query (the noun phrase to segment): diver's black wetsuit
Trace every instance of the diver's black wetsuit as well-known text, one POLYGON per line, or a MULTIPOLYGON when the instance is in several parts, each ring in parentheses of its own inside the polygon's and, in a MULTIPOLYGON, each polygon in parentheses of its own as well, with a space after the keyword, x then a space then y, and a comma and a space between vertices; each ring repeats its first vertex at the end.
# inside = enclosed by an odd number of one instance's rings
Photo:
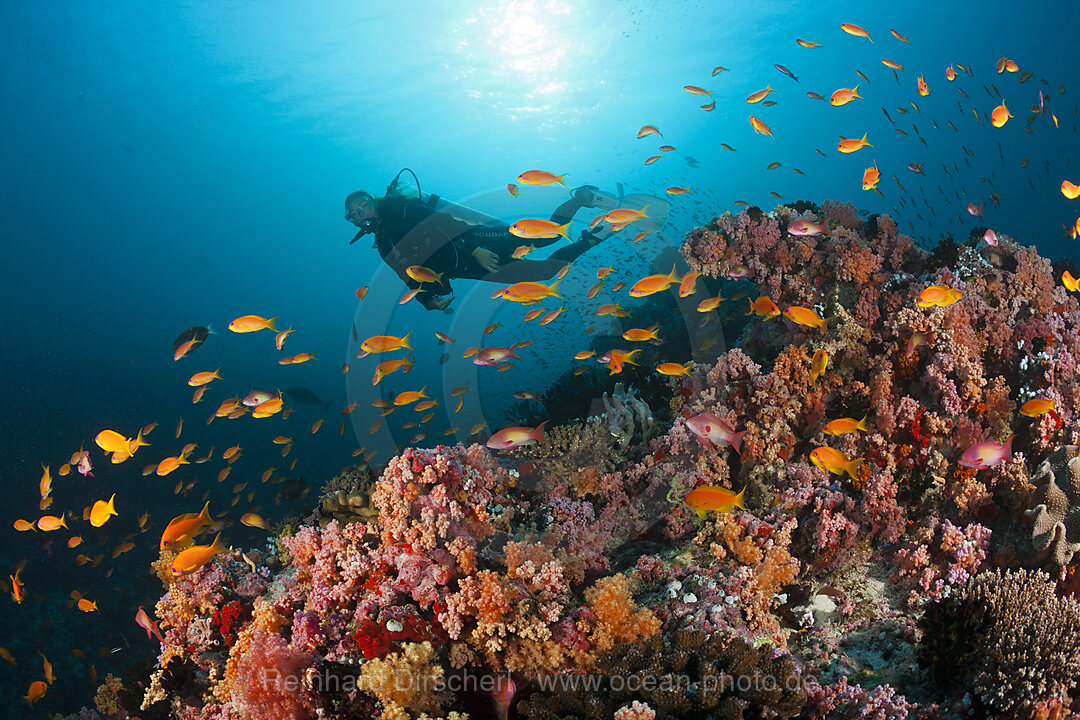
MULTIPOLYGON (((426 267, 436 273, 444 273, 441 283, 424 283, 422 291, 415 297, 428 309, 434 309, 432 302, 436 297, 451 294, 450 278, 467 278, 509 284, 517 282, 546 280, 596 244, 597 238, 586 230, 579 240, 555 251, 545 260, 513 259, 513 251, 522 244, 544 247, 557 241, 560 236, 529 241, 512 235, 506 225, 473 225, 432 209, 439 197, 433 195, 427 202, 414 198, 396 197, 377 199, 375 245, 383 259, 411 289, 422 285, 407 275, 406 268, 415 265, 426 267), (477 262, 471 252, 479 247, 484 248, 498 256, 499 268, 490 273, 477 262)), ((551 221, 561 225, 569 222, 575 212, 584 205, 580 200, 571 199, 559 206, 551 216, 551 221)))

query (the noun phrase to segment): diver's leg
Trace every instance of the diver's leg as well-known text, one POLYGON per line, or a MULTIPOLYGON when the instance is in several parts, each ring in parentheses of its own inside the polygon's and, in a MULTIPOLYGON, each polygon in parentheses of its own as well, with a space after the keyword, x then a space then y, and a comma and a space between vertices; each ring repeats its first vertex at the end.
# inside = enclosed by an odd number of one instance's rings
POLYGON ((550 217, 550 220, 560 225, 564 225, 572 220, 577 211, 584 207, 592 207, 592 203, 594 196, 593 192, 596 188, 589 186, 582 186, 574 190, 571 198, 557 207, 550 217))
POLYGON ((530 281, 534 282, 549 279, 566 266, 597 245, 613 233, 609 230, 601 230, 597 232, 583 231, 579 240, 557 250, 544 260, 515 260, 501 265, 496 271, 477 276, 476 279, 492 282, 509 284, 530 281))

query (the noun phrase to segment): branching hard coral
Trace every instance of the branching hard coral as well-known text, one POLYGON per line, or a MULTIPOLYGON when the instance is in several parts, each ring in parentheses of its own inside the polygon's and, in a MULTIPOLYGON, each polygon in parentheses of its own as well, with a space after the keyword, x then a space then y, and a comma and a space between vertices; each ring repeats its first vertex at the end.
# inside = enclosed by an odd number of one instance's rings
POLYGON ((970 688, 993 716, 1014 718, 1029 717, 1037 702, 1054 697, 1063 697, 1075 687, 1080 676, 1080 603, 1070 597, 1057 597, 1054 584, 1045 573, 995 569, 972 578, 955 592, 930 606, 922 622, 925 633, 921 652, 924 662, 934 668, 937 677, 946 684, 959 683, 970 688))
POLYGON ((538 692, 519 703, 516 710, 530 720, 589 720, 614 718, 616 712, 636 702, 646 705, 660 717, 676 720, 699 720, 707 717, 736 720, 756 718, 790 719, 798 714, 805 700, 803 682, 792 656, 774 651, 768 644, 756 649, 741 638, 729 640, 700 631, 682 630, 669 635, 656 635, 642 642, 616 646, 597 660, 598 676, 563 675, 552 679, 538 692), (600 686, 590 684, 590 676, 600 680, 600 686))

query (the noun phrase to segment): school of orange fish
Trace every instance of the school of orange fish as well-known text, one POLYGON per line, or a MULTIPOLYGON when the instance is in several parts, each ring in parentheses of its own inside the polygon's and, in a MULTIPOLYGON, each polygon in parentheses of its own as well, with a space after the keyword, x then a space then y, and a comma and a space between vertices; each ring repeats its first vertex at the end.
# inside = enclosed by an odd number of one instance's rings
MULTIPOLYGON (((219 536, 224 523, 211 517, 208 500, 200 511, 181 514, 171 520, 161 535, 159 548, 178 551, 171 568, 173 578, 192 573, 228 549, 219 536), (209 544, 194 544, 199 535, 210 530, 217 534, 209 544)), ((566 307, 548 308, 540 304, 548 298, 564 299, 557 288, 570 266, 565 266, 552 283, 522 282, 498 289, 491 297, 529 307, 521 319, 545 326, 556 320, 566 307)), ((118 513, 115 493, 75 513, 42 514, 35 520, 18 519, 13 524, 16 531, 50 533, 68 529, 71 518, 99 529, 118 513)), ((248 396, 223 399, 206 423, 221 418, 289 416, 281 394, 254 390, 248 396)), ((424 387, 402 391, 372 403, 381 419, 410 404, 425 416, 402 424, 402 429, 418 428, 431 421, 439 401, 428 396, 424 387)), ((93 440, 113 464, 124 463, 145 447, 156 422, 140 428, 132 438, 112 428, 99 431, 93 440)), ((647 297, 677 285, 680 298, 696 293, 697 272, 680 275, 673 266, 671 272, 641 277, 628 288, 629 298, 647 297)), ((746 313, 765 321, 782 315, 797 324, 827 332, 828 321, 804 306, 781 308, 767 296, 752 300, 746 313)), ((527 339, 504 346, 471 346, 461 354, 478 366, 507 371, 533 341, 527 339)), ((682 498, 700 516, 709 511, 727 512, 742 505, 742 494, 718 487, 702 487, 682 498)), ((730 445, 737 453, 742 434, 723 421, 706 413, 687 420, 688 428, 703 439, 730 445)), ((544 422, 535 427, 504 427, 487 438, 487 447, 504 451, 543 440, 544 422)), ((810 452, 811 462, 830 473, 856 476, 862 461, 823 445, 810 452)), ((526 241, 568 236, 568 225, 527 217, 510 225, 510 232, 526 241)), ((142 475, 166 476, 189 464, 210 462, 215 448, 199 459, 192 459, 197 444, 187 444, 178 453, 145 465, 142 475)), ((229 329, 235 333, 275 332, 275 347, 280 352, 293 329, 277 331, 275 319, 246 314, 230 322, 229 329)), ((596 360, 616 375, 635 362, 639 350, 613 348, 597 357, 594 350, 573 351, 572 361, 596 360)), ((596 215, 589 224, 590 230, 605 222, 617 233, 648 217, 647 208, 618 208, 596 215)), ((374 335, 363 340, 358 358, 410 349, 408 332, 404 336, 374 335)), ((916 300, 919 307, 947 306, 958 301, 962 293, 946 286, 927 287, 916 300)), ((986 91, 1002 101, 988 111, 971 106, 975 119, 1001 129, 1013 116, 999 92, 986 91)), ((415 362, 411 354, 378 362, 372 375, 373 386, 399 372, 407 374, 415 362)), ((75 471, 86 477, 94 477, 91 453, 82 447, 57 472, 61 478, 75 471)), ((207 338, 206 329, 193 328, 176 343, 173 361, 180 361, 207 338)), ((55 680, 51 663, 42 653, 44 679, 32 682, 24 698, 32 706, 55 680)), ((194 373, 187 383, 195 389, 192 402, 199 404, 211 383, 222 378, 219 369, 194 373)), ((522 185, 563 185, 564 176, 541 170, 528 170, 515 178, 522 185)), ((834 435, 867 430, 865 419, 838 418, 826 424, 825 433, 834 435)), ((628 342, 662 344, 657 325, 629 329, 621 335, 628 342)), ((864 98, 858 85, 836 89, 826 100, 836 108, 864 98)), ((45 463, 39 483, 41 513, 52 507, 53 474, 45 463)), ((871 146, 867 132, 858 138, 840 137, 837 152, 849 154, 871 146)), ((800 220, 787 229, 794 236, 814 236, 828 232, 822 224, 800 220)), ((21 575, 25 559, 9 574, 12 598, 21 605, 26 591, 21 575)), ((596 270, 597 281, 585 294, 586 301, 595 298, 614 274, 614 266, 596 270)), ((86 613, 98 611, 98 602, 73 589, 69 606, 86 613)), ((1004 56, 995 65, 996 74, 1019 73, 1020 85, 1033 76, 1004 56)), ((778 103, 768 98, 776 89, 769 84, 745 98, 746 104, 770 107, 778 103)), ((223 451, 224 465, 216 479, 222 483, 242 453, 238 444, 223 451)), ((1053 401, 1037 398, 1025 403, 1020 414, 1036 416, 1053 410, 1053 401)), ((1025 130, 1032 134, 1032 122, 1048 113, 1047 97, 1040 88, 1037 103, 1032 106, 1025 130)), ((407 274, 421 284, 441 282, 441 275, 421 266, 411 266, 407 274)), ((881 173, 876 163, 863 170, 861 188, 878 192, 881 173)), ((709 100, 699 108, 706 112, 716 109, 715 91, 687 84, 684 91, 709 100)), ((689 365, 671 360, 658 364, 654 371, 668 376, 688 374, 689 365)), ((955 83, 959 72, 974 78, 971 66, 954 62, 941 72, 948 83, 955 83)), ((595 316, 627 317, 631 312, 618 302, 600 305, 595 316)), ((150 635, 161 637, 155 623, 141 607, 133 620, 150 635)), ((814 381, 828 370, 829 357, 819 349, 811 361, 814 381)), ((244 525, 269 530, 269 524, 255 509, 239 518, 244 525)), ((1069 200, 1080 198, 1080 185, 1064 178, 1059 191, 1069 200)), ((748 120, 755 133, 773 137, 771 126, 754 114, 748 120)), ((279 357, 279 364, 300 364, 316 359, 314 352, 279 357)), ((724 299, 718 295, 701 300, 696 309, 703 314, 715 310, 724 299)), ((872 40, 868 30, 846 22, 840 29, 850 36, 872 40)), ((912 85, 912 91, 925 98, 933 91, 922 73, 912 85)), ((643 162, 649 166, 678 149, 666 143, 643 162)), ((113 548, 113 559, 134 548, 135 533, 113 548)), ((80 553, 74 559, 75 564, 97 567, 106 555, 90 557, 80 553)), ((904 65, 884 57, 879 61, 891 70, 899 85, 904 65)), ((663 135, 658 127, 646 123, 637 133, 637 139, 663 135)), ((457 399, 453 413, 460 412, 467 387, 458 387, 448 394, 457 399)), ((1070 291, 1080 291, 1080 280, 1065 272, 1061 280, 1070 291)), ((288 436, 273 437, 286 457, 294 444, 288 436)), ((907 354, 929 340, 917 333, 908 341, 907 354)), ((901 193, 900 206, 916 201, 893 174, 901 193)), ((667 186, 668 196, 692 194, 692 187, 667 186)), ((376 452, 359 447, 352 455, 369 463, 376 452)), ((799 38, 795 43, 809 51, 821 47, 820 43, 799 38)), ((1074 239, 1080 232, 1080 219, 1063 226, 1074 239)), ((65 544, 74 551, 83 541, 82 535, 70 535, 65 544)), ((523 244, 512 255, 521 259, 534 250, 533 245, 523 244)), ((232 505, 237 506, 247 482, 234 486, 232 505)), ((968 202, 967 213, 981 219, 983 206, 968 202)), ((477 438, 488 423, 480 422, 469 429, 468 437, 477 438)), ((175 494, 192 490, 195 481, 177 483, 175 494)), ((884 108, 882 112, 897 134, 906 135, 884 108)), ((0 646, 0 657, 15 666, 16 660, 7 649, 0 646)), ((975 461, 986 462, 986 448, 973 448, 975 461)), ((523 390, 513 394, 516 399, 533 400, 538 396, 523 390)), ((523 193, 518 184, 509 182, 506 190, 515 197, 523 193)), ((139 517, 140 533, 149 529, 148 512, 139 517)), ((410 445, 424 441, 428 434, 421 431, 409 438, 410 445)), ((774 68, 798 83, 798 77, 781 64, 774 68)), ((906 166, 913 174, 926 175, 920 162, 906 166)), ((408 291, 398 302, 409 303, 422 288, 408 291)), ((271 467, 260 476, 263 483, 273 480, 275 469, 271 467)), ((606 290, 615 294, 628 285, 620 280, 606 290)), ((451 345, 455 339, 436 331, 438 341, 451 345)), ((344 419, 358 407, 354 401, 340 413, 344 419)), ((993 229, 983 236, 990 245, 997 244, 993 229)), ((889 31, 898 42, 910 42, 895 29, 889 31)), ((365 285, 354 293, 361 302, 369 289, 365 285)), ((640 242, 650 233, 636 232, 630 242, 640 242)), ((376 419, 369 432, 378 433, 384 420, 376 419)), ((821 93, 805 92, 813 100, 826 101, 821 93)), ((1060 128, 1059 117, 1050 111, 1052 126, 1060 128)), ((311 426, 312 435, 321 428, 322 417, 311 426)), ((485 337, 497 329, 499 323, 485 327, 485 337)), ((443 433, 448 436, 461 433, 453 426, 443 433)), ((730 71, 717 65, 711 76, 730 71)), ((996 206, 1000 198, 995 190, 989 198, 996 206)), ((920 108, 913 99, 909 106, 921 116, 920 108)), ((174 435, 179 440, 183 426, 182 418, 174 435)), ((859 70, 855 71, 868 86, 871 81, 859 70)), ((1007 444, 990 449, 1002 455, 1007 444)), ((967 93, 957 85, 956 91, 966 99, 967 93)), ((907 108, 896 107, 896 112, 907 115, 907 108)), ((252 502, 256 493, 249 491, 246 500, 252 502)), ((345 434, 343 418, 338 433, 345 434)), ((934 213, 924 196, 923 204, 934 213)), ((952 178, 944 162, 942 170, 952 178)), ((342 374, 352 369, 345 363, 342 374)))

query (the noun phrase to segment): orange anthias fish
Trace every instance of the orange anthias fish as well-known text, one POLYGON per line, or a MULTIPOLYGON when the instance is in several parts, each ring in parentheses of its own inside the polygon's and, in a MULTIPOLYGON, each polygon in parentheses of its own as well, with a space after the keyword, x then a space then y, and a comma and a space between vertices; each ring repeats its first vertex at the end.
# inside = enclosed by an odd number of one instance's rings
POLYGON ((659 326, 656 324, 647 329, 637 328, 631 328, 624 332, 622 336, 625 340, 633 342, 643 342, 651 340, 660 340, 657 336, 659 326))
POLYGON ((716 295, 718 296, 707 298, 699 303, 696 308, 696 312, 710 312, 718 307, 719 303, 726 299, 722 297, 720 292, 716 295))
POLYGON ((426 386, 418 390, 401 392, 395 397, 393 402, 395 406, 410 404, 422 398, 430 398, 425 394, 426 386))
POLYGON ((773 90, 769 84, 767 84, 766 88, 753 92, 746 98, 746 102, 750 104, 758 103, 766 98, 773 90))
POLYGON ((522 194, 517 185, 513 183, 508 183, 506 186, 508 193, 512 196, 516 197, 522 194))
POLYGON ((13 575, 9 574, 12 585, 12 595, 17 604, 21 604, 23 599, 23 589, 24 585, 19 576, 22 568, 17 568, 13 575))
POLYGON ((935 306, 946 307, 958 301, 963 296, 960 291, 944 286, 936 285, 928 287, 920 293, 916 302, 919 307, 926 308, 935 306))
POLYGON ((281 350, 288 336, 294 331, 291 326, 289 329, 278 332, 275 338, 275 346, 277 350, 281 350))
POLYGON ((545 185, 558 184, 566 188, 567 186, 563 183, 562 179, 566 177, 566 174, 558 175, 542 170, 532 170, 521 173, 517 178, 518 181, 530 185, 545 185))
POLYGON ((804 307, 798 306, 789 306, 783 313, 788 319, 797 324, 810 327, 817 327, 823 330, 827 330, 827 322, 833 318, 820 318, 814 311, 804 307))
POLYGON ((193 375, 188 381, 188 385, 195 387, 206 385, 215 379, 219 379, 222 377, 219 375, 220 367, 216 370, 211 372, 200 372, 193 375))
POLYGON ((764 320, 768 320, 781 314, 779 307, 768 297, 763 295, 751 301, 749 311, 745 314, 759 316, 764 320))
POLYGON ((151 620, 141 605, 135 619, 136 623, 146 631, 149 639, 153 635, 163 644, 165 642, 162 637, 155 621, 151 620))
POLYGON ((867 419, 865 415, 862 419, 857 421, 852 418, 842 418, 831 421, 822 429, 824 433, 837 436, 853 432, 856 430, 868 431, 867 419))
POLYGON ((536 302, 549 296, 563 298, 555 290, 558 280, 550 285, 546 285, 542 283, 529 281, 516 283, 501 290, 500 297, 513 302, 526 303, 536 302))
POLYGON ((717 486, 703 486, 693 490, 681 499, 697 514, 700 519, 704 519, 707 512, 713 511, 724 513, 732 512, 737 507, 744 510, 743 499, 746 487, 737 494, 730 490, 717 486))
POLYGON ((1060 190, 1064 197, 1071 200, 1080 197, 1080 187, 1066 179, 1061 182, 1060 190))
POLYGON ((38 680, 31 683, 26 694, 23 698, 25 700, 33 707, 33 703, 45 695, 48 687, 44 681, 38 680))
POLYGON ((1080 279, 1074 277, 1068 270, 1064 270, 1062 276, 1062 283, 1069 291, 1076 292, 1080 291, 1080 279))
POLYGON ((1055 403, 1053 399, 1035 398, 1026 402, 1019 410, 1020 414, 1030 417, 1036 417, 1055 410, 1055 403))
POLYGON ((811 382, 816 384, 816 380, 823 375, 828 365, 829 359, 828 353, 822 349, 817 349, 813 355, 811 365, 811 382))
POLYGON ((412 349, 408 342, 411 331, 403 337, 391 336, 371 336, 361 343, 362 350, 368 353, 377 353, 394 351, 403 348, 408 349, 412 349))
POLYGON ((277 328, 273 325, 278 316, 274 316, 268 319, 257 315, 246 315, 234 319, 228 326, 231 331, 239 333, 245 333, 258 331, 264 329, 269 329, 276 332, 277 328))
POLYGON ((867 133, 860 139, 840 137, 840 141, 838 144, 838 151, 844 153, 852 153, 864 147, 873 147, 873 145, 867 142, 867 133))
POLYGON ((903 70, 903 65, 894 61, 887 59, 882 59, 881 61, 885 66, 895 70, 903 70))
POLYGON ((917 80, 917 84, 918 92, 921 96, 929 96, 930 90, 922 75, 920 75, 917 80))
POLYGON ((543 428, 547 421, 545 421, 534 428, 522 427, 510 427, 504 428, 493 435, 487 440, 486 447, 497 450, 509 450, 539 442, 546 442, 543 432, 543 428))
POLYGON ((98 609, 95 601, 91 601, 85 598, 80 598, 77 602, 78 609, 85 613, 96 612, 98 609))
POLYGON ((837 107, 842 106, 850 102, 856 98, 863 99, 858 93, 858 84, 853 88, 840 88, 833 92, 830 98, 830 104, 837 107))
POLYGON ((115 492, 108 501, 100 500, 95 502, 90 512, 89 520, 92 526, 96 527, 100 527, 106 523, 111 516, 118 516, 114 506, 115 496, 115 492))
POLYGON ((685 365, 679 363, 667 362, 657 366, 657 371, 661 374, 670 376, 681 375, 689 376, 689 368, 685 365))
POLYGON ((47 532, 57 530, 61 527, 67 529, 66 520, 66 513, 62 513, 61 517, 49 516, 48 515, 40 517, 36 523, 39 530, 47 532))
POLYGON ((842 23, 841 26, 842 31, 853 36, 865 38, 869 40, 873 43, 872 39, 866 30, 859 26, 851 23, 842 23))
POLYGON ((946 68, 945 75, 950 82, 955 80, 956 74, 954 70, 952 64, 946 68))
POLYGON ((876 165, 865 169, 862 181, 862 189, 865 191, 875 189, 880 179, 880 173, 876 165))
POLYGON ((259 515, 255 513, 246 513, 241 516, 241 523, 247 526, 260 528, 264 530, 269 530, 269 523, 259 515))
POLYGON ((178 516, 171 521, 163 532, 160 542, 160 549, 174 548, 189 541, 215 522, 209 514, 209 502, 207 501, 200 513, 189 513, 178 516))
POLYGON ((999 128, 1005 125, 1009 118, 1013 117, 1003 101, 999 106, 995 107, 991 113, 991 123, 994 127, 999 128))
POLYGON ((684 275, 680 281, 679 292, 678 290, 679 297, 686 297, 692 294, 696 291, 696 283, 701 274, 699 271, 690 271, 684 275))
POLYGON ((509 230, 512 235, 526 239, 540 239, 561 236, 569 238, 567 230, 572 221, 562 225, 548 220, 531 218, 520 220, 510 225, 509 230))
POLYGON ((798 45, 805 48, 812 49, 821 47, 821 45, 817 42, 816 37, 814 41, 808 41, 804 39, 798 39, 797 37, 796 41, 798 45))
POLYGON ((813 464, 821 469, 833 474, 841 474, 846 472, 852 479, 858 479, 856 474, 863 463, 864 458, 857 458, 849 460, 844 453, 828 446, 821 446, 811 452, 810 457, 813 464))
POLYGON ((219 533, 210 545, 196 545, 182 551, 174 558, 170 571, 171 577, 178 577, 192 573, 212 561, 216 555, 228 552, 228 548, 221 543, 219 533))
POLYGON ((774 137, 772 132, 768 125, 755 116, 750 116, 750 121, 753 128, 757 133, 774 137))
POLYGON ((665 290, 673 284, 681 282, 674 263, 671 272, 667 275, 651 275, 641 279, 633 285, 629 291, 630 297, 644 297, 665 290))
POLYGON ((663 137, 661 133, 656 126, 650 125, 643 125, 637 133, 637 138, 642 138, 654 134, 663 137))

